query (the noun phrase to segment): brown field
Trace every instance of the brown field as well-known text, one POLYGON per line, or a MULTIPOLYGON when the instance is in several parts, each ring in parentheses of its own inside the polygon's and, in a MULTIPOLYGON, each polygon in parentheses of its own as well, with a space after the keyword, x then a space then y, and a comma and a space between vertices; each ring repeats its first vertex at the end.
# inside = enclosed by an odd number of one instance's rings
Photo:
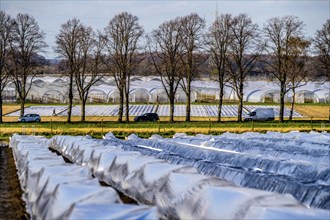
POLYGON ((20 109, 20 105, 3 105, 3 115, 16 111, 20 109))
POLYGON ((316 119, 318 118, 325 119, 329 118, 330 110, 330 105, 326 106, 322 106, 304 105, 297 105, 296 107, 295 105, 295 110, 304 116, 307 117, 311 118, 312 117, 316 119))

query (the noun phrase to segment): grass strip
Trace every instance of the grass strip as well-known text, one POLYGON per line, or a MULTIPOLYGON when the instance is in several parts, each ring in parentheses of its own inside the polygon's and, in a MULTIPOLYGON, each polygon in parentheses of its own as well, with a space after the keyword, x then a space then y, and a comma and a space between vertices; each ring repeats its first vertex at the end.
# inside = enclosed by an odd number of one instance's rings
POLYGON ((281 123, 277 121, 267 122, 245 122, 225 121, 220 123, 212 121, 176 122, 172 123, 163 121, 164 122, 146 122, 136 123, 134 122, 120 123, 112 121, 101 121, 74 122, 70 123, 54 121, 50 122, 32 123, 22 123, 12 122, 0 124, 0 140, 5 140, 14 133, 40 135, 49 137, 55 135, 90 135, 94 137, 101 137, 108 132, 113 132, 118 138, 124 138, 130 134, 135 133, 142 137, 149 137, 153 134, 159 134, 165 137, 170 137, 176 133, 186 133, 191 135, 200 134, 209 134, 218 135, 227 132, 239 133, 248 132, 259 132, 264 133, 268 131, 287 132, 295 130, 308 132, 312 130, 317 131, 325 131, 330 132, 330 123, 327 121, 311 121, 301 120, 299 121, 288 121, 281 123))

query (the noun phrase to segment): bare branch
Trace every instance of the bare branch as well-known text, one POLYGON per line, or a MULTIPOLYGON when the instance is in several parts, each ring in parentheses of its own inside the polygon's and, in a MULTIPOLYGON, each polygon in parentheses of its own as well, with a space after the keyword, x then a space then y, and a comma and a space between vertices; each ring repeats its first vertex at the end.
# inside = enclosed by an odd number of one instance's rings
POLYGON ((38 72, 38 64, 34 59, 38 53, 43 51, 43 49, 48 45, 44 42, 45 34, 40 30, 38 25, 34 18, 26 14, 18 14, 14 22, 13 29, 13 38, 10 43, 11 43, 11 56, 13 68, 11 76, 16 88, 18 94, 20 99, 21 107, 20 115, 23 116, 26 99, 32 85, 32 81, 34 77, 38 72), (30 79, 30 83, 28 82, 30 79))
POLYGON ((157 72, 160 76, 164 88, 170 101, 170 121, 174 122, 174 107, 175 95, 180 81, 182 77, 183 63, 182 65, 183 47, 182 38, 180 34, 182 30, 182 27, 180 23, 180 17, 170 21, 165 22, 159 26, 159 28, 153 31, 150 38, 149 43, 149 49, 152 59, 153 64, 157 72))
POLYGON ((138 17, 133 15, 126 12, 124 12, 117 15, 110 21, 108 25, 105 29, 107 44, 106 42, 107 55, 108 59, 106 64, 112 75, 115 79, 117 87, 119 91, 120 97, 120 101, 118 121, 122 122, 124 97, 125 97, 126 101, 126 121, 129 121, 129 103, 130 81, 131 74, 136 67, 141 61, 138 57, 138 52, 141 48, 138 43, 144 33, 143 27, 139 25, 138 21, 138 17))
POLYGON ((257 24, 252 23, 252 19, 245 14, 241 14, 233 18, 232 24, 230 27, 230 31, 233 37, 233 39, 229 47, 229 56, 227 56, 227 65, 229 69, 229 74, 231 79, 231 83, 236 91, 237 96, 239 100, 238 115, 238 121, 242 121, 244 85, 245 80, 248 73, 254 68, 256 59, 260 56, 260 48, 258 48, 259 38, 259 32, 257 24))
POLYGON ((298 48, 298 44, 296 44, 294 39, 304 39, 302 32, 304 26, 303 22, 296 17, 292 16, 286 16, 281 18, 277 17, 272 18, 268 20, 264 28, 265 42, 266 50, 265 50, 268 54, 270 60, 268 64, 271 72, 278 81, 278 83, 280 86, 280 121, 284 121, 284 102, 285 96, 288 90, 287 87, 290 82, 290 70, 292 73, 293 61, 292 56, 294 51, 298 48))

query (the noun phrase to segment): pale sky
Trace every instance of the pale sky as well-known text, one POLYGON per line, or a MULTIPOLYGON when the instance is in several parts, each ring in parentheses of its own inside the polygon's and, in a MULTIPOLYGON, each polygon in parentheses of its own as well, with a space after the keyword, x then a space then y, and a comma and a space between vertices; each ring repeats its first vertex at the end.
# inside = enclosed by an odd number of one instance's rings
POLYGON ((53 51, 55 37, 58 33, 61 25, 70 19, 75 17, 79 19, 86 25, 90 25, 96 30, 103 30, 110 20, 117 14, 124 11, 131 13, 139 18, 139 24, 142 25, 147 33, 155 29, 162 23, 178 16, 182 16, 187 15, 193 12, 197 13, 207 21, 207 28, 214 20, 217 8, 219 13, 229 13, 235 16, 241 13, 247 13, 252 19, 261 29, 269 18, 277 16, 294 15, 301 19, 306 26, 305 29, 306 36, 310 37, 314 36, 315 32, 320 29, 327 19, 330 19, 330 0, 292 0, 288 1, 280 0, 220 0, 216 1, 206 0, 203 1, 199 0, 183 1, 173 0, 161 0, 157 1, 149 0, 135 0, 125 1, 103 0, 104 1, 90 0, 0 0, 0 9, 13 17, 20 13, 26 13, 33 16, 38 23, 41 30, 46 33, 46 42, 49 46, 43 55, 47 58, 53 58, 57 56, 53 51))

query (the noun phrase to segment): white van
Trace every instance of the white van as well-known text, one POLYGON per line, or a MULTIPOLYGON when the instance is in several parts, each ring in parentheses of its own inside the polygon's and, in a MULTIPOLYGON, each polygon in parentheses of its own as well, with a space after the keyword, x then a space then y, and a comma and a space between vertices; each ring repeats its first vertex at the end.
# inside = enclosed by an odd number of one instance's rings
POLYGON ((272 108, 256 108, 247 115, 244 119, 244 121, 269 121, 274 120, 275 116, 274 115, 274 109, 272 108))

